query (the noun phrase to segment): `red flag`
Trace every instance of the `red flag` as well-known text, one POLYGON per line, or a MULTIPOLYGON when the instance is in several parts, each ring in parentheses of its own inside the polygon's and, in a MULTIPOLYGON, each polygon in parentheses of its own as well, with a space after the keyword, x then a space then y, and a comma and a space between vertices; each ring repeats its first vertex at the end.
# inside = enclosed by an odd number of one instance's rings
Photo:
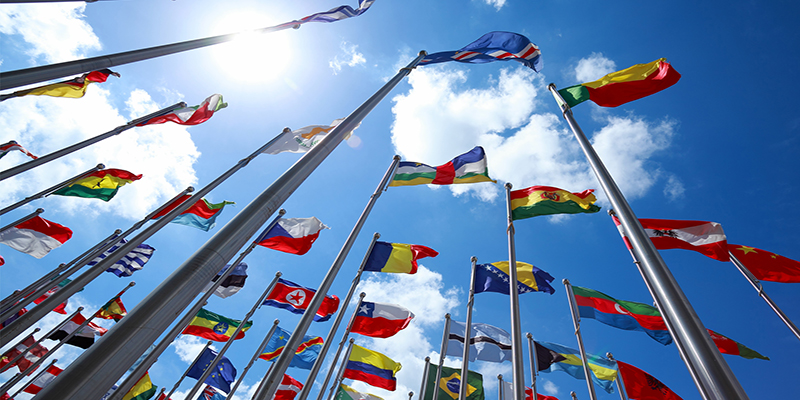
MULTIPOLYGON (((526 386, 525 391, 525 400, 532 400, 533 393, 532 388, 526 386)), ((537 400, 558 400, 556 397, 543 395, 541 393, 537 393, 537 400)))
POLYGON ((27 393, 36 394, 43 388, 58 376, 63 370, 59 368, 54 365, 51 365, 44 374, 41 375, 27 386, 23 391, 27 393))
POLYGON ((645 372, 629 364, 617 360, 619 371, 622 375, 623 382, 629 399, 636 400, 682 400, 681 398, 657 379, 645 372))
POLYGON ((285 374, 280 384, 276 390, 273 400, 293 400, 298 393, 302 390, 303 384, 289 376, 285 374))
POLYGON ((729 244, 728 249, 738 260, 742 262, 751 273, 759 280, 788 283, 800 283, 800 262, 767 251, 752 247, 739 245, 729 244))
POLYGON ((756 358, 765 360, 769 360, 769 358, 725 336, 708 329, 707 330, 713 341, 722 354, 737 355, 748 359, 752 359, 756 358))
MULTIPOLYGON (((20 372, 24 372, 26 370, 41 357, 45 355, 48 351, 45 347, 39 344, 30 350, 21 358, 14 363, 16 364, 9 366, 12 367, 15 365, 19 368, 20 372)), ((36 341, 32 334, 19 344, 5 352, 0 359, 0 368, 4 367, 12 360, 36 342, 36 341)))
POLYGON ((729 261, 729 257, 726 237, 720 224, 714 222, 682 220, 638 219, 656 248, 661 250, 668 249, 684 249, 697 251, 711 258, 721 261, 729 261))

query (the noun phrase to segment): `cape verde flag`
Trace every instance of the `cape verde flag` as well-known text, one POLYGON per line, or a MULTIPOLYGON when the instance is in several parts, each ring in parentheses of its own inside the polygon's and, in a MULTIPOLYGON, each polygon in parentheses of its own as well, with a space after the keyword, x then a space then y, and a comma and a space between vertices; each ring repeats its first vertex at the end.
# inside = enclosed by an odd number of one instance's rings
MULTIPOLYGON (((280 278, 267 298, 262 304, 285 309, 296 314, 303 314, 311 302, 316 290, 304 287, 292 282, 280 278)), ((314 321, 322 322, 327 321, 338 309, 340 299, 333 295, 327 295, 323 301, 314 318, 314 321)))
POLYGON ((452 61, 467 63, 486 63, 501 60, 515 60, 540 73, 542 66, 540 49, 526 37, 517 33, 497 31, 488 33, 457 51, 448 51, 435 53, 427 55, 418 65, 424 65, 452 61))

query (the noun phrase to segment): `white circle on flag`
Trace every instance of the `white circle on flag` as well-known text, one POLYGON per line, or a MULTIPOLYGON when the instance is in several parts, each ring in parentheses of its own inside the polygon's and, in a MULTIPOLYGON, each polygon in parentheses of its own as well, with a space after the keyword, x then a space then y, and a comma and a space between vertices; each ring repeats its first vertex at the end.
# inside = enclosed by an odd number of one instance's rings
POLYGON ((289 293, 286 297, 286 301, 298 308, 300 306, 305 302, 306 295, 303 290, 298 289, 289 293))

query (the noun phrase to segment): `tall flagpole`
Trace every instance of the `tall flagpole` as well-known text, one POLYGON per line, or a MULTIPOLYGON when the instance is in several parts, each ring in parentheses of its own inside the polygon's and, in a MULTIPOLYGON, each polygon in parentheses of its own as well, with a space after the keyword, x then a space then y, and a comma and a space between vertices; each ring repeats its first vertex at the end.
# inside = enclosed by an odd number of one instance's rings
POLYGON ((507 227, 509 255, 509 289, 510 305, 512 340, 512 352, 513 374, 514 396, 514 400, 525 400, 524 372, 524 362, 522 354, 521 321, 520 323, 518 281, 517 274, 515 244, 514 237, 515 231, 512 218, 512 212, 510 192, 512 187, 511 183, 505 183, 507 205, 507 227))
POLYGON ((438 394, 439 392, 438 387, 441 379, 444 360, 446 356, 448 342, 449 338, 451 320, 451 316, 448 312, 445 316, 445 322, 441 345, 440 348, 440 356, 437 368, 436 377, 434 381, 434 390, 432 400, 438 400, 438 394))
MULTIPOLYGON (((166 396, 165 399, 170 399, 172 394, 175 392, 187 375, 194 365, 196 364, 207 348, 209 348, 213 341, 209 340, 198 354, 191 364, 187 368, 166 396)), ((187 399, 192 397, 186 396, 187 399)))
MULTIPOLYGON (((375 243, 380 236, 380 234, 376 232, 373 236, 372 240, 356 275, 352 282, 344 301, 340 303, 341 307, 340 311, 337 313, 334 321, 319 353, 317 359, 314 363, 309 373, 305 384, 295 400, 305 400, 311 389, 318 373, 323 363, 335 335, 343 318, 345 309, 346 310, 360 280, 364 268, 375 243)), ((326 385, 331 374, 329 369, 326 379, 318 396, 318 400, 321 400, 326 385)), ((338 350, 333 360, 332 366, 338 358, 340 350, 338 350)), ((343 337, 342 343, 346 340, 343 337)))
POLYGON ((119 134, 151 119, 155 117, 163 115, 177 109, 186 107, 186 102, 180 102, 173 105, 142 117, 133 120, 112 130, 94 137, 72 145, 38 158, 0 172, 0 181, 1 181, 66 155, 89 146, 98 142, 119 134))
POLYGON ((505 400, 504 398, 504 394, 503 375, 499 373, 497 377, 498 381, 498 399, 501 400, 505 400))
POLYGON ((765 292, 760 282, 733 253, 729 251, 730 260, 745 277, 753 287, 769 306, 779 317, 798 339, 800 339, 800 330, 788 317, 773 301, 765 292))
MULTIPOLYGON (((350 339, 348 348, 343 358, 335 380, 332 386, 331 386, 329 395, 327 400, 332 400, 336 389, 341 383, 343 379, 343 375, 351 353, 354 343, 354 339, 350 339)), ((320 389, 324 391, 324 387, 320 389)))
POLYGON ((594 387, 594 383, 592 378, 593 374, 588 364, 588 359, 586 355, 585 349, 580 329, 580 318, 571 284, 568 279, 563 279, 562 282, 565 285, 573 323, 577 340, 583 368, 591 400, 596 400, 597 396, 594 387))
MULTIPOLYGON (((249 362, 234 384, 230 391, 226 396, 225 400, 231 400, 234 394, 242 381, 255 361, 260 355, 264 348, 267 344, 273 335, 277 328, 280 321, 277 319, 275 319, 272 326, 251 358, 249 362)), ((166 397, 169 399, 169 396, 166 397)))
POLYGON ((748 399, 747 395, 728 365, 722 357, 690 303, 649 238, 622 193, 574 118, 571 109, 558 92, 554 83, 548 86, 584 153, 611 205, 617 212, 622 225, 627 233, 634 252, 641 263, 641 271, 645 281, 660 309, 677 347, 684 349, 681 353, 687 356, 684 360, 690 371, 695 370, 697 374, 692 373, 696 385, 706 400, 727 400, 748 399))
POLYGON ((91 173, 105 168, 104 164, 101 163, 96 166, 71 178, 70 178, 51 187, 28 197, 18 202, 4 208, 0 212, 0 216, 5 214, 32 201, 43 197, 58 190, 83 177, 91 173))
POLYGON ((538 361, 537 354, 535 350, 535 344, 531 333, 525 333, 528 340, 529 355, 529 359, 531 371, 531 378, 532 382, 531 387, 533 400, 537 400, 537 385, 538 365, 538 361))
POLYGON ((430 358, 429 356, 425 358, 425 362, 424 366, 423 373, 420 390, 418 400, 424 400, 426 392, 428 376, 430 368, 430 358))
MULTIPOLYGON (((356 316, 366 294, 367 293, 361 292, 357 303, 353 313, 335 353, 331 365, 335 365, 338 359, 350 333, 356 316)), ((333 373, 334 368, 332 366, 326 374, 326 376, 322 384, 321 389, 316 400, 321 400, 324 394, 324 390, 327 386, 333 373)), ((313 385, 313 379, 308 378, 304 387, 313 385)), ((343 310, 338 313, 341 315, 343 310)), ((319 362, 319 356, 317 360, 319 362)))
MULTIPOLYGON (((27 221, 36 217, 40 214, 44 212, 44 208, 38 208, 33 212, 15 221, 10 224, 0 228, 0 232, 2 232, 22 223, 27 221)), ((1 347, 3 345, 1 344, 0 344, 1 347)))
MULTIPOLYGON (((471 345, 471 334, 472 316, 474 300, 474 291, 476 267, 477 258, 473 255, 470 260, 471 262, 471 275, 467 308, 466 323, 464 339, 464 346, 462 356, 463 356, 461 372, 461 382, 466 383, 468 380, 469 352, 471 345)), ((468 384, 462 384, 459 386, 459 400, 466 400, 468 384)))
MULTIPOLYGON (((628 400, 627 394, 625 388, 624 381, 621 372, 618 367, 618 370, 616 382, 617 388, 619 392, 621 400, 628 400)), ((606 357, 610 360, 616 362, 611 352, 607 352, 606 357)))

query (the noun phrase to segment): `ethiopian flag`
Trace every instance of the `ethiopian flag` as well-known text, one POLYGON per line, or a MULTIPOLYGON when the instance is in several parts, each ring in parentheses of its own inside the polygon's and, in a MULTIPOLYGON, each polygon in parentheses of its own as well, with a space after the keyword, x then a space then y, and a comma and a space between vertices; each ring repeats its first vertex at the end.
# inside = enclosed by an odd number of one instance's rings
POLYGON ((546 186, 533 186, 522 190, 511 191, 510 197, 512 212, 512 221, 536 216, 556 214, 595 213, 600 211, 600 207, 595 205, 596 199, 593 193, 594 189, 588 189, 578 193, 572 193, 562 189, 546 186))
MULTIPOLYGON (((189 325, 184 329, 183 334, 189 334, 216 341, 223 342, 228 341, 233 333, 242 322, 225 317, 201 308, 189 325)), ((251 327, 253 321, 247 321, 243 328, 235 338, 237 340, 245 337, 245 331, 251 327)))
POLYGON ((70 196, 88 198, 96 198, 104 201, 108 201, 115 196, 120 187, 142 178, 142 174, 136 175, 128 171, 117 169, 106 169, 95 171, 78 179, 66 186, 52 193, 55 195, 70 196))
POLYGON ((638 64, 623 70, 610 73, 595 81, 560 89, 559 93, 571 108, 584 101, 590 100, 601 106, 608 107, 615 107, 650 95, 665 89, 675 84, 681 77, 680 73, 674 70, 664 57, 650 63, 644 64, 638 64))

